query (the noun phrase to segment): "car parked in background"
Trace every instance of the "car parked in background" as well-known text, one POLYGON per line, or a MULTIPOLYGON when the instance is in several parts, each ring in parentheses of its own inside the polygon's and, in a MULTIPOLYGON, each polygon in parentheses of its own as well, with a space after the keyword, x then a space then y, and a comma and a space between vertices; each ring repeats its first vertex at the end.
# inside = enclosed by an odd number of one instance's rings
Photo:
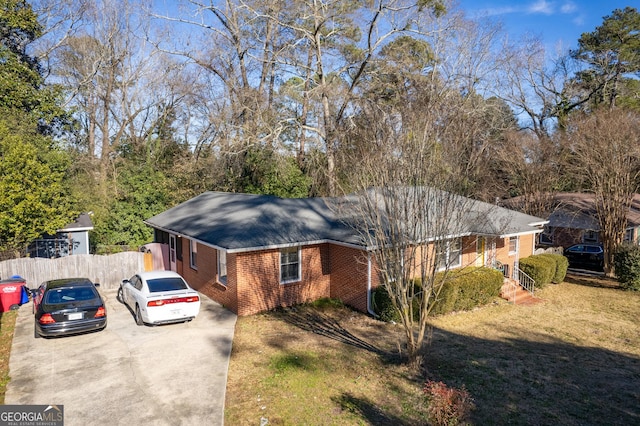
POLYGON ((584 244, 576 244, 571 246, 564 250, 564 256, 568 259, 570 267, 581 267, 594 269, 602 269, 604 262, 604 251, 602 246, 598 244, 584 244))
POLYGON ((96 288, 99 284, 93 282, 86 278, 68 278, 66 279, 57 279, 44 282, 36 289, 32 290, 33 302, 33 311, 35 320, 34 337, 48 336, 60 336, 105 329, 107 322, 107 312, 102 298, 96 288))
POLYGON ((136 274, 127 280, 123 280, 117 294, 118 300, 128 306, 133 313, 137 325, 149 324, 155 325, 190 321, 196 317, 199 312, 200 304, 199 294, 189 286, 185 280, 177 273, 172 271, 152 271, 136 274))

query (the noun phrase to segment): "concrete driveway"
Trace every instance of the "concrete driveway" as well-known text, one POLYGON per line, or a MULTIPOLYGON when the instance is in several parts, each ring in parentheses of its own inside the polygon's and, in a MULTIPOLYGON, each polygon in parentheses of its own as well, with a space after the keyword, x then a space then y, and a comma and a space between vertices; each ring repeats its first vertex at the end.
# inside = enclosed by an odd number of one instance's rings
POLYGON ((107 306, 108 325, 104 331, 68 337, 35 340, 31 302, 20 307, 10 359, 10 380, 4 404, 64 405, 64 421, 67 426, 93 424, 222 425, 224 420, 224 404, 228 365, 236 319, 235 315, 203 295, 199 316, 191 322, 153 327, 146 326, 138 327, 127 307, 116 300, 116 290, 100 290, 107 306))

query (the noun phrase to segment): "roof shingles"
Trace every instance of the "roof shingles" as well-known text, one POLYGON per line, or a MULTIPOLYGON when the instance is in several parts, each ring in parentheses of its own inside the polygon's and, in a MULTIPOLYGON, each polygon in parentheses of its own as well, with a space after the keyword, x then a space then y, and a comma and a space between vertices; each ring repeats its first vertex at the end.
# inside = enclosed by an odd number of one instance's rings
MULTIPOLYGON (((147 224, 155 228, 198 240, 206 244, 233 252, 308 243, 330 241, 351 245, 362 246, 361 239, 357 232, 338 217, 328 204, 335 199, 319 198, 282 198, 266 195, 214 192, 206 192, 147 220, 147 224)), ((477 202, 477 208, 485 214, 492 208, 498 211, 492 229, 472 230, 481 234, 495 234, 497 229, 508 229, 508 234, 514 234, 535 231, 534 223, 540 223, 542 219, 483 203, 477 202)))

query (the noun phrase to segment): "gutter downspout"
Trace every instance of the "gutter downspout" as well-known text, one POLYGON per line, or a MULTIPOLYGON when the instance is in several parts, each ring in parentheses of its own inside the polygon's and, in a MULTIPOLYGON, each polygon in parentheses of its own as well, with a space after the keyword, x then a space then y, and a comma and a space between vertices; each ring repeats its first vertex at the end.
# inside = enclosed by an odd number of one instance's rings
POLYGON ((367 254, 367 312, 375 318, 378 318, 372 307, 372 261, 371 254, 369 251, 367 254))

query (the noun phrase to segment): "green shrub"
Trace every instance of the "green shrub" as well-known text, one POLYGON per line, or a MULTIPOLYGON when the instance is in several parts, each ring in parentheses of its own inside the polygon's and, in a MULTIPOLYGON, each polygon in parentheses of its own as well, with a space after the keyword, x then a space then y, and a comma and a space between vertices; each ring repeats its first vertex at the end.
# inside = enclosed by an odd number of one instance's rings
POLYGON ((555 273, 551 281, 553 283, 558 284, 563 282, 566 276, 567 271, 568 267, 568 260, 564 255, 556 254, 549 253, 545 254, 535 255, 541 258, 547 258, 554 261, 555 265, 555 273))
POLYGON ((439 315, 455 311, 460 295, 460 287, 457 281, 452 279, 444 283, 437 298, 430 303, 432 303, 431 314, 434 315, 439 315))
MULTIPOLYGON (((500 289, 503 283, 503 276, 499 271, 489 268, 484 268, 468 267, 470 268, 457 269, 449 272, 437 298, 431 301, 431 314, 436 315, 443 314, 455 311, 469 310, 488 303, 499 296, 500 289)), ((383 287, 378 287, 373 294, 373 310, 384 321, 399 321, 399 317, 392 304, 388 294, 383 287)), ((417 297, 414 301, 414 314, 418 317, 420 301, 417 297)), ((438 274, 436 281, 444 278, 444 274, 438 274)), ((421 286, 420 280, 415 280, 414 285, 421 286)))
POLYGON ((640 246, 625 244, 619 247, 614 254, 614 264, 615 272, 622 287, 628 290, 640 291, 640 246))
POLYGON ((372 298, 372 305, 373 309, 376 314, 382 321, 389 322, 397 322, 400 320, 398 312, 395 309, 391 301, 389 294, 384 286, 379 286, 373 291, 372 298))
POLYGON ((450 271, 438 298, 434 303, 432 310, 432 314, 443 314, 455 311, 459 311, 470 310, 478 306, 484 305, 490 302, 499 295, 500 289, 503 283, 503 276, 499 271, 489 268, 467 267, 450 271))
POLYGON ((519 260, 519 268, 534 280, 536 288, 542 288, 547 284, 552 282, 556 274, 556 261, 545 255, 533 255, 519 260))

